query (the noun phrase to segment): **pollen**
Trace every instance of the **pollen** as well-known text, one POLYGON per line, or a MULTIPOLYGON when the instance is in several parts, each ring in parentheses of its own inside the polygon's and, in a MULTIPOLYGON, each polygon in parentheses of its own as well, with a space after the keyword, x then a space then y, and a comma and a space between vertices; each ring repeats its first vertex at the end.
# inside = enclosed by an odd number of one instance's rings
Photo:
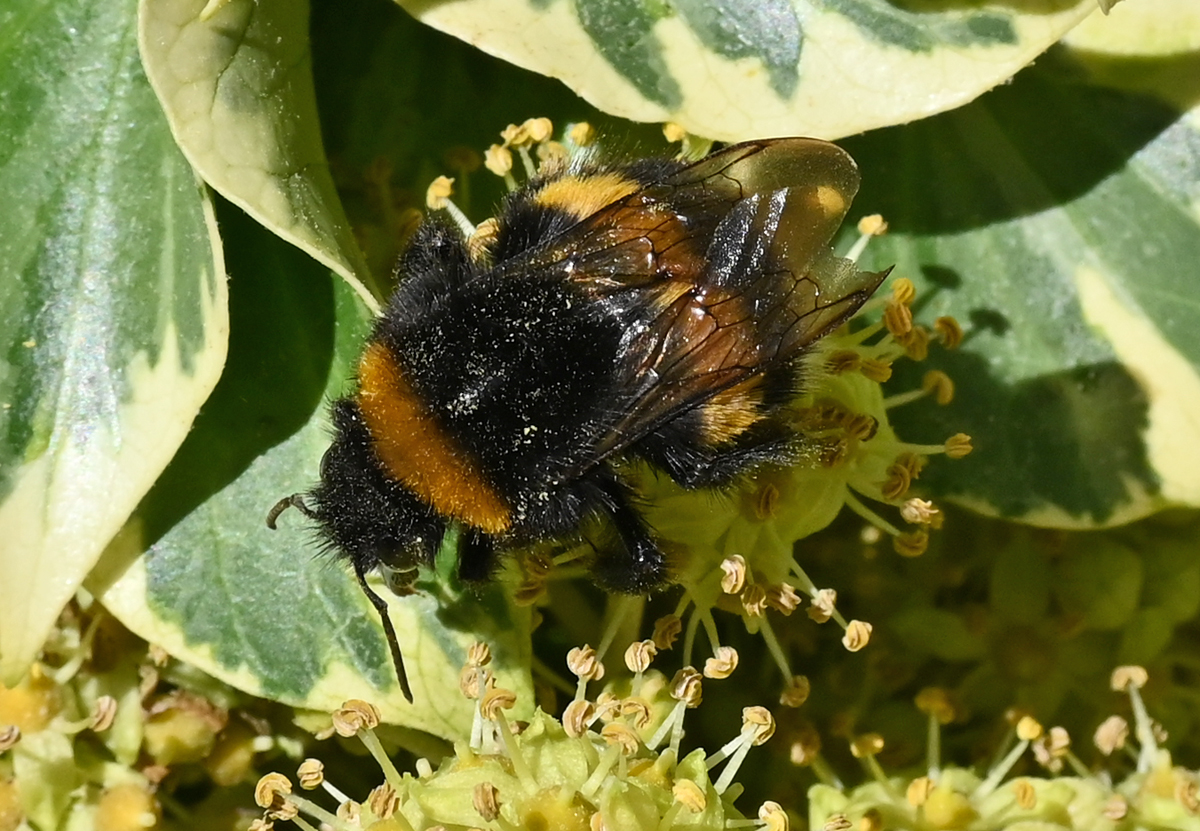
POLYGON ((801 599, 792 585, 784 582, 777 585, 769 587, 766 592, 766 603, 787 617, 799 606, 801 599))
POLYGON ((860 759, 878 755, 884 749, 884 737, 880 734, 874 732, 861 735, 855 738, 850 745, 851 754, 856 758, 860 759))
POLYGON ((453 187, 454 179, 443 175, 435 178, 427 188, 425 201, 428 208, 432 210, 445 210, 449 202, 449 197, 453 195, 453 187))
POLYGON ((827 359, 827 367, 829 372, 835 375, 858 371, 861 367, 862 363, 862 359, 858 352, 854 351, 846 350, 833 353, 827 359))
POLYGON ((643 640, 632 643, 626 650, 624 658, 627 667, 631 672, 643 673, 648 669, 658 650, 653 640, 643 640))
POLYGON ((1040 723, 1030 716, 1022 716, 1016 726, 1016 734, 1019 739, 1023 741, 1033 741, 1041 737, 1044 732, 1044 728, 1040 723))
POLYGON ((817 623, 823 623, 832 618, 836 611, 837 592, 833 589, 820 589, 816 593, 807 612, 808 616, 817 623))
POLYGON ((849 652, 856 652, 866 647, 869 642, 873 628, 870 623, 859 620, 851 620, 848 625, 842 640, 843 645, 849 652))
POLYGON ((964 457, 970 453, 973 449, 970 436, 963 433, 958 433, 948 439, 945 443, 945 452, 948 457, 952 459, 958 459, 964 457))
POLYGON ((467 655, 467 666, 474 667, 481 667, 486 666, 491 663, 492 657, 490 646, 485 643, 476 641, 468 648, 467 655))
POLYGON ((881 214, 871 214, 861 218, 857 224, 857 229, 860 234, 871 236, 883 236, 888 230, 888 224, 881 214))
POLYGON ((706 661, 703 675, 711 679, 724 679, 730 676, 738 665, 738 653, 733 647, 721 646, 717 650, 715 655, 706 661))
POLYGON ((643 730, 653 721, 653 713, 650 703, 641 697, 630 697, 621 701, 620 708, 621 715, 632 722, 633 726, 638 730, 643 730))
POLYGON ((1022 779, 1015 782, 1013 788, 1014 796, 1016 804, 1023 810, 1028 811, 1033 810, 1037 805, 1037 797, 1036 790, 1027 779, 1022 779))
POLYGON ((7 725, 0 729, 0 753, 9 750, 17 745, 22 737, 21 729, 16 725, 7 725))
POLYGON ((838 813, 829 817, 822 827, 822 831, 851 831, 853 824, 845 814, 838 813))
POLYGON ((915 704, 919 710, 934 718, 938 723, 943 725, 952 723, 958 715, 958 709, 954 704, 949 694, 944 688, 936 687, 925 687, 915 696, 915 704))
POLYGON ((911 331, 897 341, 904 349, 905 356, 914 361, 923 361, 928 357, 929 351, 930 335, 928 330, 923 326, 914 326, 911 331))
POLYGON ((576 699, 569 704, 564 712, 562 723, 565 730, 569 736, 574 737, 582 736, 587 732, 588 728, 596 716, 596 711, 593 703, 585 699, 576 699))
POLYGON ((1133 665, 1119 667, 1113 671, 1111 678, 1111 687, 1114 691, 1125 692, 1131 689, 1139 690, 1144 687, 1148 680, 1148 673, 1143 667, 1133 665))
POLYGON ((808 699, 811 693, 811 684, 808 678, 802 675, 794 675, 778 699, 781 705, 792 708, 797 708, 803 705, 808 699))
POLYGON ((513 166, 513 159, 511 151, 506 147, 494 143, 485 151, 484 160, 485 167, 494 174, 501 177, 510 176, 513 166))
POLYGON ((887 471, 888 478, 880 485, 881 494, 887 500, 891 501, 899 499, 907 492, 911 484, 912 478, 911 471, 905 466, 897 463, 890 466, 887 471))
POLYGON ((909 278, 901 277, 892 282, 892 296, 894 301, 899 304, 907 305, 911 305, 916 296, 916 287, 909 278))
POLYGON ((380 712, 376 706, 368 702, 357 699, 349 699, 333 715, 333 725, 337 733, 344 737, 351 737, 357 734, 360 730, 373 729, 380 724, 380 712))
POLYGON ((682 630, 682 621, 679 616, 673 614, 664 616, 656 620, 652 640, 659 651, 665 651, 671 649, 682 630))
POLYGON ((1108 717, 1096 730, 1093 737, 1093 744, 1106 756, 1110 756, 1115 752, 1124 748, 1130 734, 1130 728, 1128 722, 1122 717, 1114 715, 1108 717))
POLYGON ((685 128, 674 122, 665 122, 662 129, 664 137, 669 143, 679 143, 684 141, 688 134, 685 128))
POLYGON ((569 165, 570 153, 566 146, 556 141, 546 141, 538 146, 536 154, 539 162, 539 175, 549 175, 559 173, 566 170, 569 165))
POLYGON ((702 692, 701 675, 694 668, 689 666, 678 671, 670 682, 669 689, 671 697, 686 704, 687 708, 694 708, 699 706, 702 700, 702 692))
POLYGON ((775 719, 767 708, 760 706, 751 706, 743 709, 743 721, 742 732, 752 735, 752 741, 755 746, 761 745, 767 741, 774 735, 776 728, 775 719))
POLYGON ((285 797, 292 793, 292 783, 282 774, 272 772, 261 777, 255 788, 254 796, 257 806, 272 811, 281 811, 285 803, 285 797))
POLYGON ((553 123, 549 118, 543 117, 536 117, 525 120, 521 127, 530 142, 538 144, 545 142, 553 136, 553 123))
POLYGON ((498 789, 491 782, 479 782, 474 788, 472 803, 477 813, 487 822, 495 822, 500 815, 500 806, 498 789))
POLYGON ((858 369, 867 379, 880 384, 884 383, 890 379, 892 374, 892 370, 891 363, 886 361, 872 358, 862 360, 858 369))
POLYGON ((568 141, 579 147, 586 147, 592 144, 595 140, 595 129, 587 122, 577 122, 568 128, 566 134, 568 141))
POLYGON ((94 732, 102 732, 108 730, 112 725, 115 719, 118 705, 116 699, 109 695, 103 695, 98 698, 94 706, 89 725, 94 732))
POLYGON ((399 796, 389 782, 385 782, 371 790, 367 799, 367 805, 375 816, 381 820, 386 820, 393 816, 399 810, 400 804, 399 796))
POLYGON ((735 554, 723 560, 720 565, 723 575, 721 581, 722 591, 727 594, 736 595, 740 593, 745 585, 746 575, 746 561, 741 555, 735 554))
POLYGON ((914 779, 910 782, 906 790, 906 800, 908 804, 914 807, 921 807, 926 803, 934 786, 933 780, 926 776, 922 776, 914 779))
POLYGON ((934 331, 943 345, 947 349, 955 349, 962 343, 964 336, 961 326, 956 319, 950 316, 941 316, 934 322, 934 331))
POLYGON ((922 528, 918 530, 898 535, 893 538, 893 547, 897 554, 903 557, 910 558, 919 556, 927 550, 929 541, 929 532, 922 528))
POLYGON ((598 681, 604 677, 604 667, 597 656, 596 650, 587 644, 582 647, 574 647, 568 652, 567 663, 568 669, 582 681, 598 681))
POLYGON ((491 249, 498 236, 499 222, 493 217, 485 220, 477 225, 468 240, 468 253, 473 262, 485 264, 490 256, 491 249))
POLYGON ((929 501, 916 498, 912 498, 904 503, 901 507, 901 516, 904 521, 911 524, 926 525, 939 528, 942 522, 943 514, 929 501))
POLYGON ((954 398, 954 383, 946 373, 939 370, 934 370, 926 373, 923 378, 922 383, 923 390, 934 394, 935 401, 941 406, 947 406, 954 398))
POLYGON ((313 758, 307 758, 299 766, 297 772, 297 780, 301 788, 308 790, 313 790, 321 786, 324 781, 324 765, 320 760, 313 758))
POLYGON ((764 615, 767 602, 767 591, 761 586, 757 584, 749 584, 744 590, 741 595, 742 606, 747 615, 754 618, 760 618, 764 615))
POLYGON ((619 747, 626 756, 631 756, 638 752, 641 742, 637 734, 629 725, 619 722, 613 722, 604 726, 601 731, 601 737, 612 746, 619 747))
POLYGON ((514 692, 504 688, 497 687, 487 691, 482 700, 480 707, 483 717, 495 721, 501 710, 511 709, 515 705, 516 697, 514 692))
POLYGON ((899 303, 893 300, 888 302, 883 315, 883 320, 886 330, 898 339, 904 337, 912 331, 913 325, 912 309, 907 305, 899 303))

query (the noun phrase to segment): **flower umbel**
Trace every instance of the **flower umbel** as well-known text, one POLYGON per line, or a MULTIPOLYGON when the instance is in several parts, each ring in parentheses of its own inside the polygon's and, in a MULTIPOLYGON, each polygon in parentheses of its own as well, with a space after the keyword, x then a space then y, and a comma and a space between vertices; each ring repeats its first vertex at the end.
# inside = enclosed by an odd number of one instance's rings
MULTIPOLYGON (((867 767, 872 780, 851 790, 831 781, 810 788, 810 828, 827 828, 845 822, 845 827, 874 828, 872 817, 889 818, 885 827, 986 831, 1037 827, 1094 831, 1127 828, 1193 828, 1200 803, 1196 797, 1198 780, 1195 772, 1173 765, 1169 752, 1160 747, 1154 725, 1141 701, 1140 689, 1148 679, 1142 667, 1122 667, 1113 672, 1113 687, 1129 695, 1138 739, 1134 770, 1123 774, 1089 770, 1071 749, 1071 738, 1062 727, 1046 728, 1028 715, 1017 718, 1007 739, 1013 745, 981 776, 969 769, 940 765, 931 742, 926 774, 909 780, 887 776, 877 762, 867 767), (1030 752, 1048 776, 1022 776, 1007 778, 1021 758, 1030 752)), ((954 706, 942 691, 929 689, 919 694, 916 705, 930 715, 932 730, 952 717, 954 706)), ((1094 743, 1107 756, 1129 739, 1128 725, 1114 715, 1097 730, 1094 743)), ((883 741, 860 742, 855 744, 877 746, 883 741)))
MULTIPOLYGON (((387 820, 390 828, 419 831, 456 827, 512 831, 535 828, 655 831, 680 825, 713 831, 733 827, 787 828, 786 816, 775 802, 762 805, 758 822, 745 819, 732 804, 737 772, 750 749, 767 741, 775 730, 774 717, 763 707, 746 708, 738 735, 712 755, 700 748, 679 759, 682 712, 700 704, 700 674, 692 670, 681 671, 670 685, 660 674, 644 668, 637 692, 621 698, 608 692, 595 702, 578 695, 561 722, 539 710, 528 723, 509 723, 503 713, 516 699, 510 691, 490 688, 478 705, 483 727, 472 741, 456 743, 454 754, 435 767, 423 758, 416 763, 417 773, 398 774, 388 758, 377 754, 377 741, 371 741, 375 709, 366 702, 350 701, 333 716, 339 733, 358 736, 380 763, 386 783, 361 802, 352 800, 324 780, 327 774, 313 758, 303 762, 297 776, 302 788, 323 785, 339 804, 333 812, 296 793, 289 778, 274 772, 261 779, 255 796, 265 811, 259 827, 288 818, 302 828, 314 828, 307 818, 339 831, 362 828, 387 820)), ((640 667, 649 650, 635 651, 631 660, 640 667)), ((477 661, 468 661, 463 673, 480 669, 477 661)))

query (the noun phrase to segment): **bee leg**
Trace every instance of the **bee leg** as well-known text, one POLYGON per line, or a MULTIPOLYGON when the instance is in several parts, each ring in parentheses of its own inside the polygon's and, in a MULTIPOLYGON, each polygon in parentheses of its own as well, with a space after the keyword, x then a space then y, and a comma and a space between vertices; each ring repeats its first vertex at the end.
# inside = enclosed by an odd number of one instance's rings
POLYGON ((459 548, 458 577, 465 582, 478 582, 486 580, 492 576, 496 565, 496 555, 494 541, 491 536, 475 530, 466 531, 459 548))
POLYGON ((601 551, 592 568, 593 576, 599 585, 611 591, 632 594, 647 594, 663 585, 667 576, 667 564, 665 555, 653 538, 647 525, 631 504, 631 496, 626 487, 613 479, 600 483, 606 507, 621 543, 620 550, 601 551))

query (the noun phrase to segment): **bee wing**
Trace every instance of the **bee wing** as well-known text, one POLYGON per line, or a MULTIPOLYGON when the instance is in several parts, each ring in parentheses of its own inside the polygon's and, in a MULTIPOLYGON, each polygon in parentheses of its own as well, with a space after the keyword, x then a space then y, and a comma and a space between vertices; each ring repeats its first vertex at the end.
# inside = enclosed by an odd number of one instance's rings
POLYGON ((628 322, 622 353, 626 398, 613 404, 622 415, 611 431, 600 439, 585 469, 634 443, 674 417, 779 362, 789 360, 848 318, 873 292, 885 275, 865 273, 829 252, 828 246, 859 187, 858 167, 840 147, 815 139, 791 138, 733 145, 599 210, 530 255, 523 268, 575 282, 598 301, 612 304, 628 322))

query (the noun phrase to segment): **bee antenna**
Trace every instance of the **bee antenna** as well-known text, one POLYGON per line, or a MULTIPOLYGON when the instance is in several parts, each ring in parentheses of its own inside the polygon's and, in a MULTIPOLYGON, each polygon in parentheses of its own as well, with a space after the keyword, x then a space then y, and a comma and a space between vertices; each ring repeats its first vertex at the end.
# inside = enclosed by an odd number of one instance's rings
POLYGON ((304 501, 302 494, 294 494, 282 499, 274 505, 268 513, 266 519, 266 524, 269 529, 276 530, 276 521, 280 515, 290 508, 295 508, 308 518, 315 519, 315 513, 304 501))
POLYGON ((388 614, 388 607, 386 601, 373 591, 366 582, 364 567, 360 560, 354 562, 355 573, 361 588, 377 611, 381 620, 390 649, 392 660, 401 691, 408 702, 412 704, 414 700, 407 676, 402 655, 393 625, 388 614))

